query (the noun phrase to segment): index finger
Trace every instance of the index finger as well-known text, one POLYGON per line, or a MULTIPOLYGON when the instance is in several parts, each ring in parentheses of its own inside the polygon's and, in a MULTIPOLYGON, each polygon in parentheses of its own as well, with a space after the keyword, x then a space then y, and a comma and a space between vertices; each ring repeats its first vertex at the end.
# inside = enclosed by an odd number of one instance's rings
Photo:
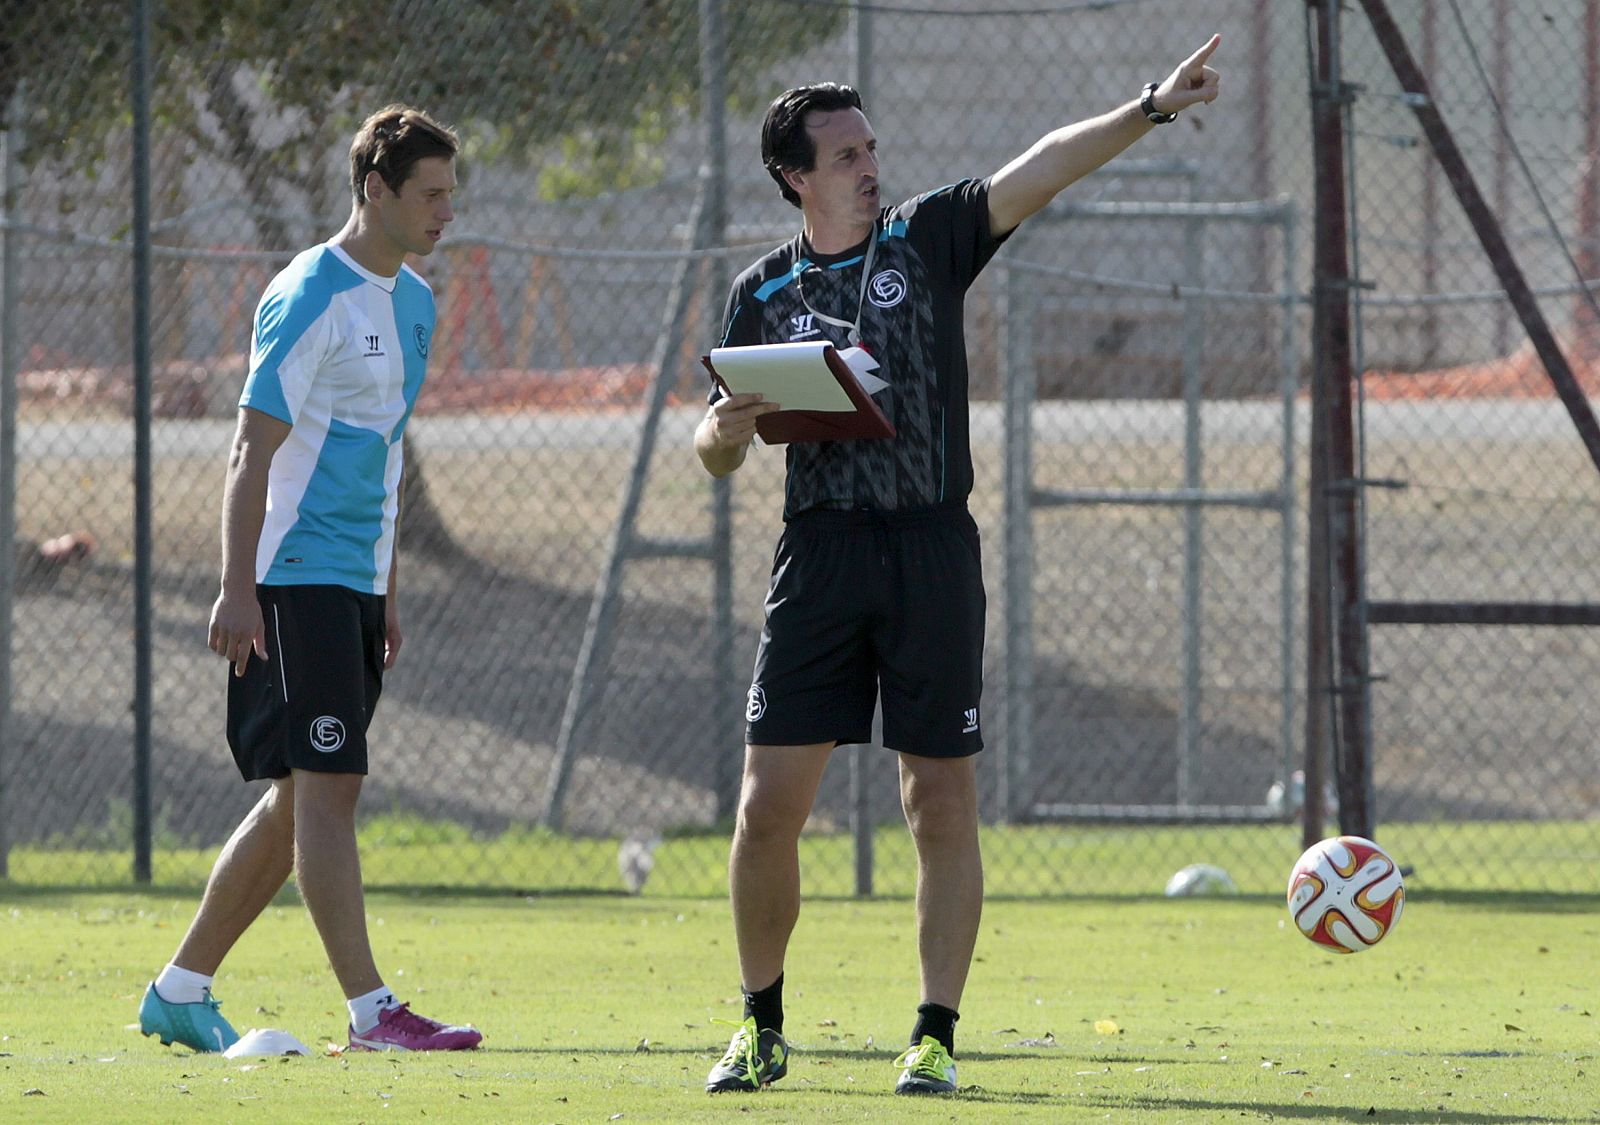
POLYGON ((724 404, 727 409, 739 409, 757 404, 765 401, 763 394, 756 392, 747 392, 725 396, 719 403, 724 404))
POLYGON ((1197 64, 1204 65, 1221 43, 1221 34, 1213 34, 1209 41, 1186 60, 1185 67, 1197 64))

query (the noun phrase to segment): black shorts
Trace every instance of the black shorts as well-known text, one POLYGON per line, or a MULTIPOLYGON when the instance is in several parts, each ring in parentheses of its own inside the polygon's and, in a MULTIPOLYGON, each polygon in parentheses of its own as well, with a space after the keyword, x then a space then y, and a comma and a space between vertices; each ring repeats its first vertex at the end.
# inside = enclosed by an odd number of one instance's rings
POLYGON ((755 746, 870 742, 874 706, 881 689, 885 747, 924 757, 962 757, 982 750, 979 714, 982 681, 985 605, 977 527, 965 506, 900 512, 820 511, 803 512, 788 524, 776 550, 763 630, 747 702, 747 742, 755 746))
POLYGON ((236 677, 228 664, 227 738, 238 768, 247 781, 285 777, 294 769, 332 773, 367 774, 368 768, 366 733, 381 693, 386 638, 384 597, 336 585, 256 586, 264 618, 268 661, 252 654, 243 677, 236 677))

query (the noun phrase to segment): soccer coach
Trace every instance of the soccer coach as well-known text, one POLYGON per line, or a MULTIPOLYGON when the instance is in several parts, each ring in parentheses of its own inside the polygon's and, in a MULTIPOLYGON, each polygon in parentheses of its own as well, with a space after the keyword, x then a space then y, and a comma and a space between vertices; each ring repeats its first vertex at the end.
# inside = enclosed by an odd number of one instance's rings
MULTIPOLYGON (((746 269, 733 283, 724 318, 724 347, 821 340, 869 351, 887 385, 874 397, 897 431, 888 439, 789 444, 786 455, 785 528, 776 551, 748 704, 744 776, 730 858, 730 889, 745 1006, 743 1022, 706 1082, 712 1092, 760 1089, 788 1072, 782 1000, 784 955, 801 906, 798 841, 834 746, 869 741, 875 703, 881 694, 885 746, 898 752, 902 804, 918 854, 916 910, 922 994, 908 1048, 896 1061, 898 1094, 955 1091, 954 1028, 975 945, 983 897, 974 755, 981 751, 980 706, 985 603, 978 533, 966 503, 972 484, 963 306, 966 291, 1009 234, 1062 190, 1185 109, 1217 97, 1219 75, 1206 64, 1221 40, 1215 35, 1160 83, 1150 83, 1116 110, 1052 131, 987 179, 966 179, 885 208, 879 198, 877 141, 855 90, 830 83, 792 88, 772 102, 762 128, 762 159, 785 199, 802 211, 802 232, 746 269)), ((759 417, 783 406, 746 394, 724 396, 716 389, 695 435, 695 450, 708 472, 723 477, 743 464, 759 417)))

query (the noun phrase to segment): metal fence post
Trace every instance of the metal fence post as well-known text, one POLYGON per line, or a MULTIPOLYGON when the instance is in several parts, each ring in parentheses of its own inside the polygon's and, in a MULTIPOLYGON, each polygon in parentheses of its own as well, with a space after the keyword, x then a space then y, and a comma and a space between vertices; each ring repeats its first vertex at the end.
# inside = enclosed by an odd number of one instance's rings
POLYGON ((1281 357, 1280 392, 1282 405, 1280 506, 1280 644, 1281 750, 1283 758, 1280 780, 1287 791, 1294 768, 1296 666, 1294 661, 1296 624, 1295 538, 1296 532, 1296 401, 1300 385, 1297 374, 1296 326, 1298 295, 1296 291, 1297 257, 1294 233, 1296 215, 1292 203, 1286 202, 1282 219, 1283 276, 1282 280, 1280 341, 1281 357))
POLYGON ((1003 536, 1005 596, 1005 737, 1002 743, 999 804, 1001 818, 1009 823, 1022 817, 1031 800, 1025 788, 1031 773, 1034 689, 1032 570, 1032 409, 1035 394, 1031 307, 1020 271, 1008 268, 1004 273, 999 308, 1004 456, 1003 467, 1003 536))
POLYGON ((1315 59, 1310 81, 1315 174, 1311 407, 1308 493, 1306 718, 1302 843, 1308 846, 1322 837, 1326 811, 1323 798, 1325 773, 1330 759, 1334 713, 1333 548, 1331 541, 1333 458, 1331 432, 1337 383, 1349 383, 1349 271, 1343 116, 1340 102, 1345 93, 1340 75, 1338 33, 1341 10, 1337 0, 1315 0, 1315 59))
POLYGON ((149 0, 137 0, 132 13, 133 195, 132 264, 135 458, 134 471, 134 551, 135 573, 134 653, 133 876, 139 883, 152 881, 151 769, 152 705, 152 434, 151 352, 150 143, 151 63, 149 0))
MULTIPOLYGON (((1183 682, 1177 751, 1176 800, 1179 807, 1190 805, 1194 799, 1193 771, 1201 737, 1201 683, 1202 603, 1204 515, 1200 504, 1189 504, 1183 510, 1183 603, 1182 636, 1183 682)), ((1184 294, 1182 319, 1184 338, 1182 376, 1184 431, 1184 488, 1198 492, 1203 487, 1202 404, 1202 351, 1205 333, 1203 297, 1184 294)), ((1193 280, 1205 277, 1202 221, 1192 218, 1184 222, 1185 276, 1193 280)))
MULTIPOLYGON (((714 787, 715 817, 719 821, 732 817, 736 811, 742 772, 742 726, 736 720, 741 713, 734 661, 732 510, 732 475, 711 479, 712 631, 712 699, 717 717, 711 728, 717 742, 714 787)), ((706 212, 704 216, 707 245, 720 246, 726 241, 728 176, 726 138, 725 41, 721 0, 700 0, 701 97, 705 139, 706 212)), ((706 261, 703 306, 706 321, 714 326, 729 283, 726 260, 716 255, 706 261)))
POLYGON ((16 397, 20 350, 18 337, 17 246, 20 235, 14 225, 20 181, 20 153, 22 146, 23 93, 20 84, 8 107, 5 132, 3 190, 0 196, 0 297, 0 878, 9 877, 9 839, 5 799, 7 788, 5 752, 11 727, 12 669, 15 577, 15 501, 17 488, 16 397))
MULTIPOLYGON (((870 757, 881 738, 881 708, 874 718, 874 744, 858 744, 851 747, 849 762, 849 792, 850 818, 854 855, 854 889, 857 897, 869 897, 873 894, 874 876, 874 828, 871 806, 869 769, 870 757)), ((870 111, 872 53, 872 8, 858 3, 853 10, 854 86, 870 111)))

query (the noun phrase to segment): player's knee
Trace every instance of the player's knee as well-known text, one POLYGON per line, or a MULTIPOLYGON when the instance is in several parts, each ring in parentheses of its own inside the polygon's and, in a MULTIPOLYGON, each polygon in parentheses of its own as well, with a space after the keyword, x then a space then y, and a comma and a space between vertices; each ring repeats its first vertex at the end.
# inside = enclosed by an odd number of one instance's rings
POLYGON ((747 782, 742 793, 738 813, 737 832, 746 841, 756 842, 797 838, 810 812, 810 805, 797 794, 780 786, 751 784, 747 782))
POLYGON ((903 795, 904 812, 911 831, 918 840, 941 840, 966 838, 975 835, 977 822, 976 807, 972 794, 963 785, 915 784, 907 787, 903 795))
POLYGON ((293 830, 295 796, 292 777, 276 780, 261 800, 259 815, 278 828, 293 830))

